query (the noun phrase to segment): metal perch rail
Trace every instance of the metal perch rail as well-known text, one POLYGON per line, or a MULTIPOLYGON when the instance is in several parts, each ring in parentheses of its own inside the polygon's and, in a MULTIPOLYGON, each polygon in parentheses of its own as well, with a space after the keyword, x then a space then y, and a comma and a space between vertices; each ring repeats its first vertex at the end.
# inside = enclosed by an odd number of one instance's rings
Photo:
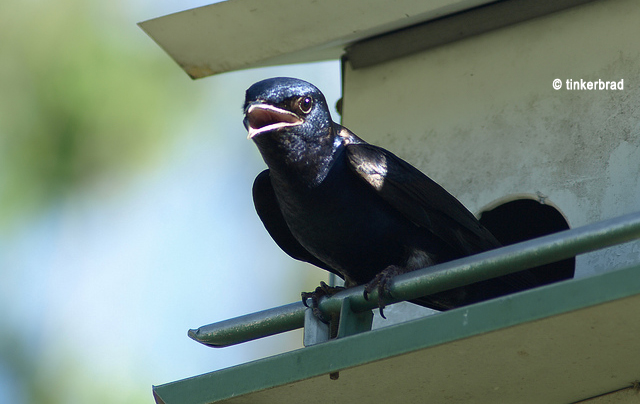
MULTIPOLYGON (((640 212, 637 212, 545 236, 396 276, 390 286, 391 297, 385 297, 385 303, 391 303, 408 300, 519 271, 554 262, 581 254, 627 242, 640 238, 640 212)), ((189 337, 205 345, 213 347, 224 347, 300 328, 305 325, 305 308, 301 301, 204 326, 188 332, 189 337)), ((368 301, 363 298, 363 287, 359 286, 342 291, 330 297, 320 299, 319 308, 325 314, 350 312, 355 313, 371 313, 371 309, 376 308, 378 299, 377 290, 371 294, 368 301)))

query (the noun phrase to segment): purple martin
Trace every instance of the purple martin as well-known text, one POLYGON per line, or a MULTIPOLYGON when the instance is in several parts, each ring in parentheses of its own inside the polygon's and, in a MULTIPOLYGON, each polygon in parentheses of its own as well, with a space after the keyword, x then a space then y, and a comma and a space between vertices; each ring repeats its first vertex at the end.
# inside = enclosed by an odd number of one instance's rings
MULTIPOLYGON (((380 311, 384 307, 383 296, 388 290, 388 282, 395 275, 499 247, 500 243, 459 201, 438 184, 411 165, 385 149, 368 143, 332 120, 324 95, 312 84, 298 79, 279 77, 257 82, 247 90, 244 106, 245 122, 249 138, 255 142, 268 168, 257 176, 253 186, 253 197, 256 210, 267 230, 278 246, 293 258, 310 263, 333 273, 343 279, 346 287, 365 285, 365 296, 376 288, 379 293, 380 311)), ((535 280, 529 271, 517 273, 426 296, 411 302, 438 310, 445 310, 485 300, 535 286, 535 280)))

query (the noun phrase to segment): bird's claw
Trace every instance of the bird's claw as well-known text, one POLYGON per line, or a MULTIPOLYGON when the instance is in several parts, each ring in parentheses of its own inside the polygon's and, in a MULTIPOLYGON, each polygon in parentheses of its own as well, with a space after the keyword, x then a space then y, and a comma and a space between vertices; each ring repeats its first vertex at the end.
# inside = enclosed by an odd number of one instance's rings
POLYGON ((313 292, 301 292, 302 301, 305 307, 311 308, 314 316, 324 323, 329 324, 330 320, 324 317, 318 306, 320 298, 326 296, 331 296, 344 289, 343 287, 333 287, 326 284, 325 282, 321 281, 320 286, 316 288, 313 292), (307 301, 309 299, 311 299, 311 305, 310 307, 307 301))
POLYGON ((368 300, 369 294, 377 289, 378 293, 378 306, 381 317, 385 319, 384 310, 386 306, 384 299, 385 295, 390 295, 390 286, 392 278, 400 273, 401 273, 400 268, 392 264, 376 275, 373 280, 366 284, 363 293, 365 300, 368 300))

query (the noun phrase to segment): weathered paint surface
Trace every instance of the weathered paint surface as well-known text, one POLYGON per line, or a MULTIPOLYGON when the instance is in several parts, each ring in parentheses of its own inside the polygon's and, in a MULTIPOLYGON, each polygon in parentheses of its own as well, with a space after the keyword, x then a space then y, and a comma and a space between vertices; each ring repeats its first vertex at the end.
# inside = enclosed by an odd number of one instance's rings
MULTIPOLYGON (((557 207, 574 227, 640 210, 640 85, 640 47, 637 40, 640 36, 640 3, 633 0, 614 0, 592 3, 365 69, 352 70, 347 66, 345 78, 343 123, 366 140, 386 147, 416 165, 460 199, 468 208, 476 213, 497 201, 529 195, 543 199, 557 207), (575 81, 623 81, 623 90, 566 90, 567 79, 575 81), (553 79, 562 79, 562 89, 554 90, 553 79)), ((640 243, 632 243, 577 258, 577 277, 616 268, 640 260, 640 243)))

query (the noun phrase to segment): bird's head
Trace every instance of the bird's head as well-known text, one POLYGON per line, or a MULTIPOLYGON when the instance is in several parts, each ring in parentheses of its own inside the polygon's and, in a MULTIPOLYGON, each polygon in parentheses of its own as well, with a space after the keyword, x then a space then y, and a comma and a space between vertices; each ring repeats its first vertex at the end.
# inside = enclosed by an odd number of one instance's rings
POLYGON ((322 180, 327 173, 332 163, 332 157, 339 146, 341 140, 336 134, 336 125, 332 120, 325 98, 318 88, 305 81, 293 78, 276 77, 264 80, 256 83, 247 90, 244 106, 244 124, 248 131, 248 137, 253 140, 271 171, 271 177, 280 175, 307 184, 315 184, 322 180))
POLYGON ((267 134, 274 136, 280 136, 284 134, 290 134, 309 139, 324 135, 326 131, 330 129, 332 124, 331 118, 324 95, 313 85, 305 81, 293 78, 278 77, 264 80, 256 83, 247 90, 244 106, 245 119, 244 124, 248 131, 248 137, 255 141, 267 134))
POLYGON ((245 119, 244 124, 248 131, 248 137, 254 141, 268 166, 273 169, 283 165, 299 171, 302 165, 318 164, 329 159, 335 149, 335 128, 324 96, 318 88, 308 82, 293 78, 278 77, 264 80, 256 83, 247 90, 244 106, 245 119))

